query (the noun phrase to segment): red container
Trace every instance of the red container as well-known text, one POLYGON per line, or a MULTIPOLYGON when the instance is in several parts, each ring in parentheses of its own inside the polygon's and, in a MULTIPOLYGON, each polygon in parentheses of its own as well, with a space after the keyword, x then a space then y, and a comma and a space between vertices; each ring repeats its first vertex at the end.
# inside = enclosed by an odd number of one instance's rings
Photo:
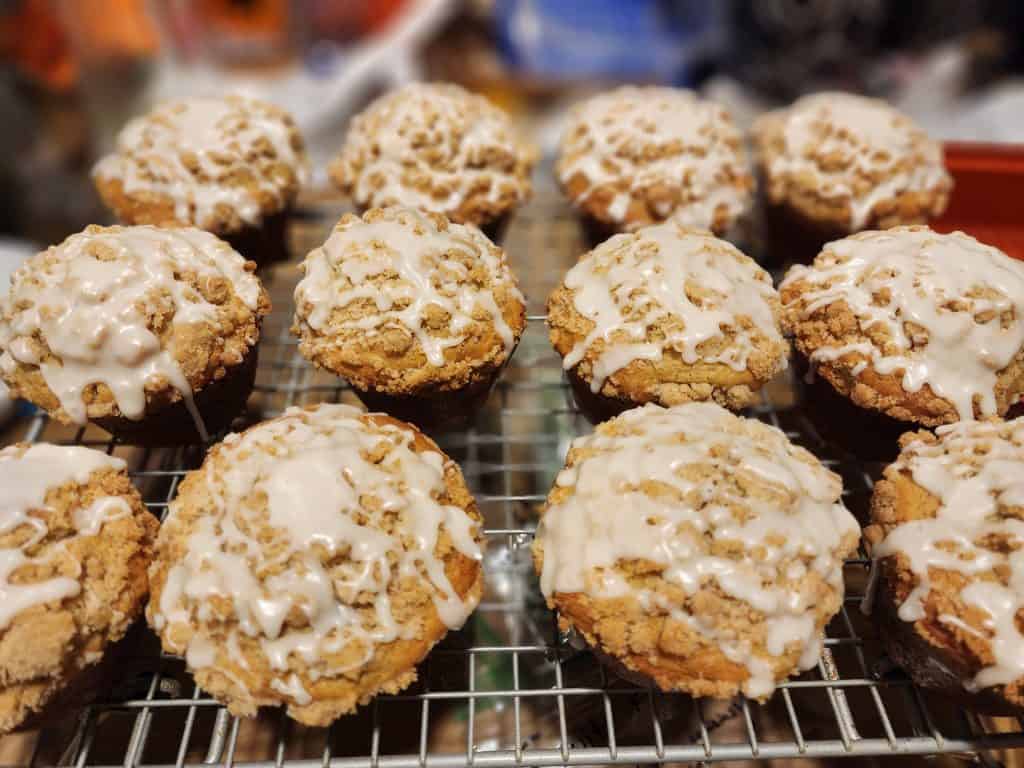
POLYGON ((945 146, 947 167, 953 176, 955 184, 949 207, 943 216, 932 223, 934 229, 944 232, 961 230, 988 244, 996 246, 1015 258, 1024 259, 1024 145, 1001 145, 966 143, 950 143, 945 146))

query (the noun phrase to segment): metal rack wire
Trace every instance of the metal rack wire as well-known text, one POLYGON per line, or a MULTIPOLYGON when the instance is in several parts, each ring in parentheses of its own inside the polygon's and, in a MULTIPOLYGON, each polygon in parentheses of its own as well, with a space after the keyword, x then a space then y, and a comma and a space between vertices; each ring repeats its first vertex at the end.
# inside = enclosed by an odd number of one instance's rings
MULTIPOLYGON (((1016 720, 992 721, 937 703, 888 666, 878 650, 870 622, 858 609, 867 578, 867 558, 860 556, 846 563, 847 598, 828 630, 825 654, 817 669, 785 682, 769 702, 702 702, 619 681, 572 638, 561 635, 539 595, 529 554, 537 504, 543 500, 571 439, 588 428, 568 396, 557 359, 548 346, 539 303, 581 248, 575 223, 543 196, 518 218, 505 244, 532 300, 529 327, 511 365, 472 430, 442 437, 441 446, 459 462, 479 501, 486 524, 485 597, 478 611, 462 631, 450 635, 421 667, 418 683, 400 695, 378 697, 371 705, 325 729, 307 729, 272 711, 250 721, 237 719, 195 687, 179 659, 161 654, 154 638, 141 626, 112 654, 117 673, 106 677, 98 698, 74 719, 49 723, 35 732, 0 739, 0 764, 98 766, 320 766, 386 768, 657 763, 753 759, 965 753, 991 760, 991 751, 1024 746, 1024 727, 1016 720)), ((298 354, 288 332, 295 267, 285 263, 265 273, 276 309, 265 325, 257 387, 247 418, 255 422, 293 405, 352 397, 335 378, 314 371, 298 354)), ((162 517, 184 474, 202 461, 201 445, 151 449, 114 444, 98 429, 69 430, 36 415, 21 425, 14 439, 90 444, 125 458, 150 510, 162 517)), ((840 460, 823 451, 802 413, 794 381, 775 382, 750 414, 771 423, 813 450, 844 478, 848 506, 861 514, 871 489, 873 468, 840 460)), ((313 218, 300 227, 296 252, 320 241, 331 216, 313 218)))

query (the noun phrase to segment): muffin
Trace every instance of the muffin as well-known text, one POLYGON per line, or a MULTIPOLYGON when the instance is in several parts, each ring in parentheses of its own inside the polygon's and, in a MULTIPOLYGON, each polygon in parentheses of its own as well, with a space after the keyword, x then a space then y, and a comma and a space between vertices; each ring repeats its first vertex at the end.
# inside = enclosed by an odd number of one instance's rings
POLYGON ((649 679, 664 691, 682 691, 698 697, 730 698, 738 693, 764 701, 787 676, 818 664, 824 627, 840 608, 843 600, 843 558, 856 551, 860 528, 841 502, 842 481, 803 449, 792 445, 780 430, 730 413, 713 403, 692 403, 665 409, 651 404, 627 412, 574 441, 544 508, 534 544, 534 558, 543 593, 564 631, 575 630, 602 656, 630 677, 649 679))
POLYGON ((934 434, 925 431, 904 435, 898 460, 885 469, 884 479, 875 485, 871 508, 872 524, 866 531, 880 579, 871 608, 890 656, 906 670, 918 685, 939 691, 972 708, 996 714, 1020 714, 1024 709, 1024 637, 1020 631, 1024 605, 1024 562, 1021 547, 1024 524, 1024 418, 1005 422, 995 420, 967 421, 939 427, 934 434))
POLYGON ((140 442, 169 442, 203 440, 227 426, 243 407, 253 386, 261 318, 270 310, 268 296, 253 272, 255 267, 217 237, 194 228, 167 229, 150 226, 91 227, 32 257, 13 276, 9 295, 0 304, 0 373, 14 395, 38 405, 61 423, 84 425, 90 420, 122 439, 140 442))
POLYGON ((118 135, 115 151, 101 159, 93 169, 93 179, 100 196, 123 224, 196 226, 221 237, 248 258, 258 263, 287 258, 286 222, 297 195, 309 172, 302 138, 291 116, 268 103, 238 96, 198 97, 160 105, 147 115, 131 120, 118 135))
POLYGON ((717 104, 702 99, 690 91, 664 87, 624 86, 584 101, 573 110, 561 142, 556 167, 556 176, 568 200, 580 211, 593 246, 617 232, 631 231, 669 219, 689 227, 711 230, 717 235, 736 234, 736 225, 751 208, 753 184, 741 137, 727 112, 717 104))
POLYGON ((299 352, 314 364, 347 380, 366 405, 431 430, 465 425, 484 402, 525 328, 525 303, 501 249, 474 227, 451 223, 441 215, 397 208, 370 210, 361 217, 349 214, 341 219, 324 245, 308 254, 302 267, 304 276, 295 289, 295 316, 292 331, 300 338, 299 352))
POLYGON ((536 160, 536 150, 517 139, 508 115, 485 98, 453 84, 410 84, 383 95, 352 120, 340 152, 328 167, 332 179, 362 212, 375 207, 406 206, 444 215, 454 223, 476 225, 497 242, 511 213, 531 195, 530 175, 536 160))
POLYGON ((827 242, 866 229, 883 229, 901 225, 924 224, 944 213, 953 184, 945 168, 941 144, 929 138, 917 124, 882 101, 844 93, 819 93, 799 99, 788 108, 767 113, 754 124, 753 137, 766 200, 766 227, 768 258, 775 262, 809 263, 827 242))
POLYGON ((595 422, 648 402, 669 406, 692 401, 712 401, 737 410, 754 402, 760 387, 787 366, 788 346, 780 332, 780 302, 769 275, 735 247, 705 231, 688 229, 674 220, 609 239, 579 259, 547 301, 550 341, 561 356, 578 405, 595 422))
POLYGON ((284 706, 291 717, 306 725, 325 726, 382 692, 396 693, 416 680, 415 667, 449 630, 461 627, 480 600, 482 588, 480 516, 457 465, 417 429, 382 414, 366 414, 348 405, 323 404, 305 409, 291 408, 281 416, 226 438, 209 452, 201 468, 186 476, 161 528, 150 576, 153 596, 146 615, 168 653, 183 654, 196 683, 239 716, 254 716, 260 706, 284 706))
POLYGON ((814 373, 840 395, 857 407, 841 412, 842 404, 836 404, 830 418, 853 433, 863 429, 863 408, 899 421, 892 426, 905 429, 914 424, 928 427, 1006 413, 1024 391, 1024 264, 960 232, 940 235, 923 226, 865 232, 828 244, 811 266, 793 266, 780 286, 784 326, 814 373))
POLYGON ((157 524, 128 478, 124 461, 91 449, 40 444, 17 444, 0 449, 0 691, 0 733, 8 732, 42 709, 61 691, 74 684, 80 673, 100 661, 108 645, 118 641, 141 613, 148 590, 147 575, 157 524))

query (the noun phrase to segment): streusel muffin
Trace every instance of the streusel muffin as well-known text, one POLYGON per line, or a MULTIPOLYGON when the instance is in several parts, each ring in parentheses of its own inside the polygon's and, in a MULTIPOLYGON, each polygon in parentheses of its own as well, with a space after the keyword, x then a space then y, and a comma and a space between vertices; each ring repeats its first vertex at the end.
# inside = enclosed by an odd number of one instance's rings
POLYGON ((115 151, 101 159, 93 169, 93 179, 101 198, 123 224, 193 225, 220 236, 248 258, 259 263, 286 257, 285 231, 288 215, 308 172, 303 140, 290 114, 264 102, 238 96, 198 97, 159 105, 149 114, 133 119, 120 131, 115 151))
POLYGON ((666 409, 651 404, 627 412, 573 442, 543 511, 534 546, 534 559, 548 607, 557 610, 560 628, 577 630, 596 651, 624 668, 628 675, 649 678, 663 690, 720 698, 742 694, 760 700, 767 699, 781 680, 818 663, 824 626, 841 607, 844 592, 842 559, 856 550, 860 528, 841 502, 842 481, 803 449, 791 444, 780 430, 733 414, 712 403, 693 403, 666 409))
POLYGON ((871 507, 872 525, 865 531, 880 578, 871 608, 890 656, 908 672, 917 684, 949 694, 971 707, 994 713, 1018 714, 1024 710, 1024 637, 1020 628, 1024 611, 1024 561, 1021 546, 1024 535, 1024 420, 965 421, 903 436, 899 458, 885 470, 884 479, 876 484, 871 507))
POLYGON ((0 734, 11 730, 42 708, 60 691, 73 683, 83 670, 99 662, 108 646, 121 638, 141 612, 148 590, 147 575, 157 524, 131 483, 122 460, 88 448, 19 444, 0 449, 0 734))
POLYGON ((719 236, 735 232, 734 225, 750 211, 753 183, 741 136, 725 109, 689 91, 665 87, 624 86, 585 101, 573 110, 563 137, 556 166, 556 176, 570 202, 580 209, 594 245, 616 232, 631 231, 669 218, 689 227, 712 230, 719 236))
POLYGON ((383 95, 353 119, 340 151, 329 167, 330 176, 360 210, 399 205, 442 214, 455 223, 479 225, 493 240, 499 240, 503 225, 512 211, 529 197, 531 190, 530 176, 536 160, 536 151, 518 139, 507 114, 484 98, 453 84, 411 84, 383 95))
POLYGON ((210 451, 201 468, 187 475, 160 531, 150 577, 153 595, 146 614, 168 652, 182 654, 197 683, 237 715, 254 716, 259 706, 286 706, 289 715, 305 725, 325 726, 382 692, 396 693, 416 680, 415 667, 449 630, 460 627, 478 604, 482 589, 480 516, 457 465, 416 429, 382 414, 367 414, 349 405, 324 404, 306 409, 290 408, 284 415, 228 437, 210 451))
POLYGON ((899 421, 931 427, 956 421, 1005 414, 1024 391, 1024 264, 963 233, 939 234, 922 225, 861 233, 827 245, 811 266, 793 266, 780 286, 784 327, 795 336, 795 344, 817 376, 859 408, 877 411, 899 421))
POLYGON ((927 136, 913 121, 884 102, 847 93, 826 92, 801 98, 788 108, 768 113, 755 122, 753 133, 766 200, 767 251, 771 261, 808 263, 826 242, 866 229, 883 229, 899 225, 923 224, 941 215, 947 205, 953 182, 945 169, 941 145, 927 136))
POLYGON ((760 387, 786 367, 788 346, 781 333, 779 299, 768 273, 735 247, 705 231, 688 229, 673 220, 609 239, 579 259, 547 301, 550 340, 561 356, 578 405, 595 422, 649 401, 669 406, 685 402, 711 400, 737 410, 752 403, 760 387))
POLYGON ((525 327, 525 304, 502 251, 475 227, 451 223, 442 216, 404 208, 373 209, 361 217, 349 214, 342 218, 324 245, 310 252, 303 265, 304 276, 296 288, 293 332, 299 336, 301 354, 318 366, 345 378, 366 404, 426 428, 454 427, 467 423, 487 397, 503 366, 507 363, 525 327))
POLYGON ((0 304, 0 373, 14 395, 38 405, 62 423, 83 425, 90 420, 120 437, 145 443, 203 439, 227 426, 243 407, 253 385, 261 318, 269 311, 269 300, 250 263, 212 234, 193 228, 167 229, 149 226, 90 227, 29 259, 13 276, 9 295, 0 304))

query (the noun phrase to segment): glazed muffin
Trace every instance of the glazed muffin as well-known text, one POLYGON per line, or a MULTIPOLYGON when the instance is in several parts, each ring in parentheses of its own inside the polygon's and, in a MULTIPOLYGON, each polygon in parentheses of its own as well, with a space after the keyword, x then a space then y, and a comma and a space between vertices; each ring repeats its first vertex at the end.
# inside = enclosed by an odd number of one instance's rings
POLYGON ((1024 564, 1020 549, 1024 524, 1024 420, 967 421, 939 427, 934 434, 925 431, 904 435, 898 460, 885 470, 884 479, 876 484, 871 506, 872 524, 866 531, 880 579, 871 608, 890 656, 906 670, 918 685, 940 691, 969 706, 994 713, 1019 714, 1024 710, 1024 639, 1020 629, 1024 606, 1024 564))
POLYGON ((74 684, 82 671, 100 662, 107 647, 121 638, 140 614, 148 591, 147 575, 157 523, 130 482, 122 460, 88 448, 19 444, 0 449, 0 670, 0 733, 8 732, 45 707, 61 691, 74 684))
POLYGON ((457 466, 417 429, 382 414, 366 414, 349 405, 323 404, 306 409, 290 408, 284 415, 227 438, 211 450, 201 468, 187 475, 160 531, 150 577, 153 595, 146 614, 168 653, 182 654, 198 684, 239 716, 254 716, 260 706, 286 706, 288 715, 306 725, 325 726, 382 692, 396 693, 416 680, 415 667, 450 629, 460 628, 477 605, 482 591, 480 515, 457 466))
POLYGON ((876 411, 901 422, 931 427, 956 421, 1005 414, 1024 391, 1024 264, 962 233, 940 234, 922 226, 861 233, 827 245, 811 266, 793 266, 780 286, 784 326, 816 376, 857 407, 854 420, 865 410, 876 411))
POLYGON ((343 146, 328 168, 333 180, 361 211, 386 206, 406 206, 444 215, 453 222, 480 226, 493 239, 498 240, 510 213, 531 195, 530 177, 537 152, 517 138, 507 114, 484 98, 453 84, 410 84, 383 95, 353 119, 343 146))
POLYGON ((238 96, 192 98, 160 105, 150 113, 130 121, 118 135, 115 151, 101 159, 93 170, 93 179, 100 196, 123 224, 194 226, 216 234, 257 264, 286 257, 285 231, 288 215, 309 172, 302 138, 289 114, 267 103, 238 96))
POLYGON ((669 219, 686 226, 710 230, 721 236, 735 231, 737 222, 748 213, 751 206, 753 180, 743 148, 742 138, 725 109, 689 91, 672 88, 624 86, 587 100, 573 110, 560 145, 555 174, 567 198, 579 209, 594 245, 616 232, 631 231, 669 219))
POLYGON ((318 366, 346 379, 366 405, 428 428, 447 428, 465 425, 486 399, 503 366, 509 359, 525 327, 525 305, 502 251, 475 227, 451 223, 442 216, 404 208, 373 209, 361 217, 349 214, 342 218, 324 245, 308 253, 303 265, 304 277, 296 287, 293 332, 300 338, 300 354, 318 366))
POLYGON ((143 442, 203 441, 226 426, 241 411, 252 389, 261 319, 269 310, 268 296, 253 272, 256 267, 212 234, 192 228, 167 229, 149 226, 90 227, 29 259, 13 276, 9 295, 0 304, 0 373, 14 395, 33 402, 62 423, 84 425, 91 420, 122 439, 143 442))
POLYGON ((548 300, 547 313, 551 343, 560 354, 578 406, 595 422, 649 401, 667 406, 694 401, 712 401, 737 410, 752 404, 760 387, 787 366, 788 346, 780 332, 780 304, 769 275, 735 247, 705 231, 688 229, 673 221, 611 238, 580 258, 548 300))
POLYGON ((534 545, 534 558, 544 596, 564 631, 575 630, 600 654, 629 676, 652 680, 660 689, 719 699, 741 693, 757 700, 767 700, 779 682, 818 663, 824 628, 843 601, 843 558, 856 551, 860 528, 841 502, 842 481, 803 449, 792 445, 778 429, 734 415, 713 403, 692 403, 666 409, 652 405, 628 411, 574 442, 543 510, 534 545))
POLYGON ((774 262, 810 262, 826 242, 866 229, 884 229, 900 225, 923 224, 941 215, 947 204, 953 183, 945 168, 941 145, 927 136, 913 121, 884 102, 847 93, 821 93, 801 98, 788 108, 768 113, 755 122, 753 133, 766 200, 766 224, 769 255, 774 262))

